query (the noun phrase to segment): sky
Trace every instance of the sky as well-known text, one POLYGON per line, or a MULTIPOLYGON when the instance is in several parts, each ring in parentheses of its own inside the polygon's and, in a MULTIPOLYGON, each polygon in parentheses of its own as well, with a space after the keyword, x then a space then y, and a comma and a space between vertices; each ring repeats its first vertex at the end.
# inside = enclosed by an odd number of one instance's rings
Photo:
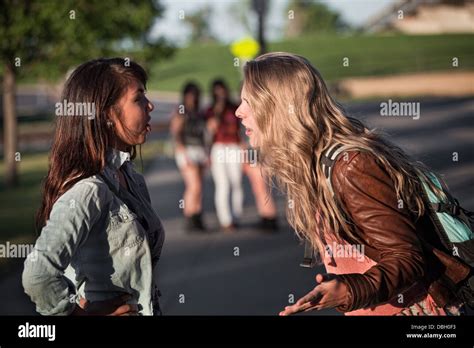
MULTIPOLYGON (((252 13, 244 9, 245 1, 237 0, 160 0, 166 9, 163 17, 157 20, 152 30, 151 37, 163 36, 177 45, 183 45, 188 41, 191 30, 188 25, 181 18, 196 11, 201 8, 208 6, 212 7, 212 13, 210 24, 212 34, 221 41, 229 43, 252 34, 241 22, 240 17, 246 18, 251 27, 255 27, 255 19, 252 13)), ((396 1, 392 0, 323 0, 327 5, 340 13, 345 21, 354 26, 360 26, 368 19, 396 1)), ((274 41, 281 38, 287 17, 287 8, 288 0, 269 0, 271 6, 266 24, 269 40, 274 41)))

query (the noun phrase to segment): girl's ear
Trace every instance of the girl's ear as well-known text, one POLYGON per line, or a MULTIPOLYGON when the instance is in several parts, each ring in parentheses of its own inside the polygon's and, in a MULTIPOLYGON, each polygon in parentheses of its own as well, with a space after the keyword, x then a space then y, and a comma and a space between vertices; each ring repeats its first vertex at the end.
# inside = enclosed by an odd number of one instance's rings
POLYGON ((111 128, 114 126, 116 117, 115 116, 113 111, 111 109, 104 114, 106 127, 110 129, 111 128))
POLYGON ((112 122, 113 125, 117 125, 118 121, 119 123, 120 121, 121 110, 119 106, 115 105, 111 107, 106 114, 107 123, 108 121, 112 122))
POLYGON ((120 110, 117 108, 119 107, 115 105, 111 107, 106 114, 107 119, 115 123, 117 121, 120 110))

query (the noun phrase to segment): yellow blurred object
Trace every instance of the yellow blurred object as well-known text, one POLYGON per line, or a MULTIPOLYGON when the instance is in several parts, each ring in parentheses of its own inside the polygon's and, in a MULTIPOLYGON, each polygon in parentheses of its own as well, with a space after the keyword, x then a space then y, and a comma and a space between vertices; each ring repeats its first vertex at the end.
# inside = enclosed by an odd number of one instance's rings
POLYGON ((235 41, 231 46, 231 53, 236 57, 247 60, 254 58, 260 50, 260 46, 258 42, 250 37, 248 37, 243 39, 235 41))

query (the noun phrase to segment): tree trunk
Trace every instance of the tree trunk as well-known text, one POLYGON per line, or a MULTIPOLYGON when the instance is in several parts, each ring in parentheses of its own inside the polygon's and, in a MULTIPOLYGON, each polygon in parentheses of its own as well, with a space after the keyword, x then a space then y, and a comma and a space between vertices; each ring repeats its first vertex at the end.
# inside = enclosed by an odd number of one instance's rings
POLYGON ((258 33, 257 33, 259 45, 260 45, 260 50, 259 55, 266 53, 267 49, 266 45, 265 26, 265 21, 266 15, 268 8, 267 0, 253 0, 253 7, 257 14, 258 22, 258 33))
POLYGON ((13 65, 9 62, 4 65, 3 90, 3 103, 4 125, 4 150, 5 172, 5 183, 7 187, 13 187, 18 183, 16 158, 17 144, 17 132, 16 97, 16 90, 15 73, 13 65))
POLYGON ((265 33, 265 24, 264 26, 265 18, 265 14, 264 12, 260 12, 258 16, 258 39, 260 46, 260 55, 261 55, 267 52, 266 42, 265 33))

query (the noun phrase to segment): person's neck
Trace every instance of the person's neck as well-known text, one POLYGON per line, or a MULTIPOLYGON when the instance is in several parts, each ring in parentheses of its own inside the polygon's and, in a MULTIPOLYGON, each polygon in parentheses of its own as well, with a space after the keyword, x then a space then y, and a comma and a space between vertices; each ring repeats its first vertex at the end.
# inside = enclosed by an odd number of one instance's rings
POLYGON ((112 148, 114 148, 120 151, 125 152, 131 152, 131 150, 132 146, 123 142, 124 141, 116 141, 112 148))

